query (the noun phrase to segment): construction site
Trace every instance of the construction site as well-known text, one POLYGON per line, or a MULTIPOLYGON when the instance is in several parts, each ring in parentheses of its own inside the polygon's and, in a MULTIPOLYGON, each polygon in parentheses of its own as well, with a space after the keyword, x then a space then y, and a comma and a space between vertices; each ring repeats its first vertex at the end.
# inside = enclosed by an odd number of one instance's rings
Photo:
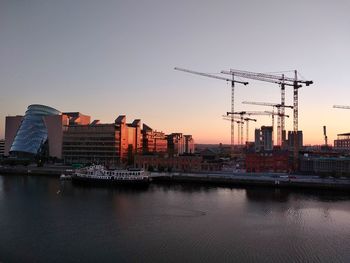
MULTIPOLYGON (((350 177, 350 133, 339 134, 332 147, 328 142, 327 130, 326 126, 320 127, 324 140, 324 145, 310 146, 303 144, 303 132, 299 127, 299 89, 314 84, 312 80, 301 78, 297 70, 292 71, 293 75, 264 73, 233 69, 220 71, 220 74, 205 73, 183 68, 175 67, 174 70, 229 82, 231 87, 231 95, 230 100, 231 108, 221 116, 217 117, 230 122, 230 145, 223 154, 223 146, 218 152, 219 157, 215 160, 221 160, 222 164, 221 169, 228 171, 253 173, 266 172, 273 172, 312 175, 318 175, 326 177, 350 177), (267 83, 277 87, 280 94, 280 101, 276 102, 256 101, 235 101, 235 87, 250 85, 250 81, 267 83), (258 127, 252 127, 260 116, 271 116, 271 122, 258 127), (286 105, 286 88, 292 88, 292 105, 286 105), (292 130, 286 131, 286 125, 287 119, 292 121, 292 130), (259 106, 265 110, 259 111, 251 110, 252 106, 259 106), (244 104, 245 110, 236 110, 238 104, 244 104), (254 129, 254 138, 249 138, 249 129, 254 129)), ((334 105, 333 108, 350 109, 350 106, 334 105)))

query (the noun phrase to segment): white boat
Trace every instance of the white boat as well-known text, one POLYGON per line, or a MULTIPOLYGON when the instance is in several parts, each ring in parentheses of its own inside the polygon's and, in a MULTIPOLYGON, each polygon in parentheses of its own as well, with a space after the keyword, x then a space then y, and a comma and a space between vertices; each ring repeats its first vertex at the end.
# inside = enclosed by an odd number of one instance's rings
POLYGON ((71 180, 72 179, 72 175, 62 174, 60 176, 60 180, 71 180))
POLYGON ((75 172, 72 177, 73 182, 77 182, 97 184, 118 185, 128 185, 149 184, 149 178, 148 173, 143 170, 139 169, 117 170, 110 170, 101 165, 93 165, 86 168, 80 169, 75 172))

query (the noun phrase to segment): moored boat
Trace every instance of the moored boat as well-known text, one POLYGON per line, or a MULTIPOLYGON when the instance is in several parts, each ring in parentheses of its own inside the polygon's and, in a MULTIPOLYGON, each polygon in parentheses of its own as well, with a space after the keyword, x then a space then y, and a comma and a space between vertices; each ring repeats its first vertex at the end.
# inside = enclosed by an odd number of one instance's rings
POLYGON ((72 179, 72 175, 68 174, 61 174, 60 176, 60 180, 71 180, 72 179))
POLYGON ((140 169, 116 170, 110 170, 101 165, 92 165, 92 166, 78 170, 73 174, 72 179, 73 182, 77 182, 94 184, 117 185, 146 185, 150 182, 148 174, 144 170, 140 169))

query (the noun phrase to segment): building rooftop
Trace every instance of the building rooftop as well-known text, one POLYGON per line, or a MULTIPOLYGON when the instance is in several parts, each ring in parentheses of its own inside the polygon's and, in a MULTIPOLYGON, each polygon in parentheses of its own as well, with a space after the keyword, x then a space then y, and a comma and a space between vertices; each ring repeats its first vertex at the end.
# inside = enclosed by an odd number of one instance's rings
POLYGON ((337 136, 350 136, 350 133, 344 133, 342 134, 337 134, 337 136))

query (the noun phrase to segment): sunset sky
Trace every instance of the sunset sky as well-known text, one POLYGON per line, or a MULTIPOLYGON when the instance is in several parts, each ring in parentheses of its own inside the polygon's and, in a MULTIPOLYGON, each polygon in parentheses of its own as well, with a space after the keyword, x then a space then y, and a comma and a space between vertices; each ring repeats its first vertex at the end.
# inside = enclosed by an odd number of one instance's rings
MULTIPOLYGON (((222 81, 180 72, 172 69, 176 66, 209 73, 215 73, 232 68, 260 72, 276 72, 298 70, 304 79, 313 80, 314 84, 299 90, 299 129, 304 130, 304 144, 323 144, 323 125, 327 125, 328 137, 332 143, 338 133, 350 132, 350 110, 332 109, 333 104, 350 105, 350 1, 295 0, 237 1, 152 0, 148 1, 33 0, 29 1, 0 0, 0 138, 4 137, 5 115, 23 115, 28 105, 36 103, 51 106, 61 111, 79 111, 103 122, 112 122, 120 114, 126 114, 128 122, 138 118, 151 127, 167 133, 180 132, 193 135, 196 143, 230 143, 230 123, 220 117, 231 109, 231 93, 230 84, 222 81)), ((237 86, 235 100, 237 110, 270 110, 270 108, 240 104, 245 100, 253 101, 280 102, 280 88, 276 85, 250 81, 249 86, 237 86)), ((257 117, 258 122, 250 126, 250 137, 253 137, 253 128, 271 124, 270 117, 257 117)), ((287 88, 286 104, 292 105, 292 88, 287 88)), ((292 117, 286 120, 287 130, 292 129, 292 117)), ((286 114, 292 115, 292 110, 286 110, 286 114)))

